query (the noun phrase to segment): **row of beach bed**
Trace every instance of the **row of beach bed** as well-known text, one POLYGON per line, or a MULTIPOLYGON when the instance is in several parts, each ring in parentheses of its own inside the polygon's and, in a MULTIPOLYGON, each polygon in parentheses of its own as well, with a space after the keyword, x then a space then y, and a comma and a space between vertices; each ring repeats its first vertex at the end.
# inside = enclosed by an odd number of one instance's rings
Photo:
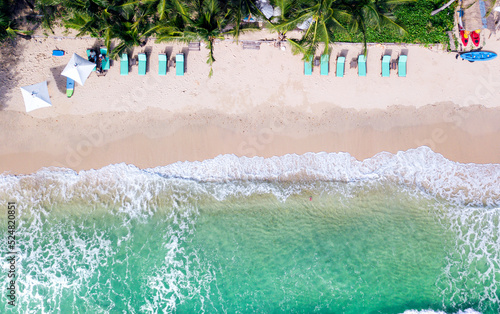
MULTIPOLYGON (((390 77, 390 69, 397 69, 399 77, 406 77, 407 73, 407 55, 400 55, 397 60, 391 61, 391 55, 383 55, 381 62, 381 77, 390 77)), ((314 65, 320 66, 320 75, 329 75, 329 54, 324 54, 314 60, 314 65)), ((357 66, 359 76, 363 77, 367 75, 366 55, 360 54, 357 59, 351 62, 351 67, 357 66)), ((134 58, 132 64, 138 63, 138 75, 146 75, 147 67, 147 53, 139 53, 136 60, 134 58)), ((183 76, 185 71, 184 54, 180 53, 175 56, 175 64, 172 60, 170 65, 174 65, 176 69, 176 76, 183 76)), ((129 58, 127 53, 123 53, 120 58, 120 75, 129 75, 130 65, 129 58)), ((167 75, 168 61, 167 54, 159 54, 158 74, 162 76, 167 75)), ((105 57, 100 63, 100 67, 98 72, 109 70, 110 63, 106 48, 101 47, 99 53, 105 57)), ((336 62, 336 77, 343 77, 345 70, 345 56, 338 56, 336 62)), ((313 57, 311 56, 308 60, 304 62, 304 74, 310 76, 313 71, 313 57)), ((86 53, 90 60, 91 49, 89 49, 86 53)))
MULTIPOLYGON (((399 77, 406 77, 407 67, 407 56, 402 54, 397 59, 391 62, 391 55, 383 55, 381 65, 381 77, 390 77, 390 70, 397 68, 399 77)), ((110 67, 110 61, 105 46, 98 49, 87 49, 87 55, 88 59, 96 64, 93 70, 99 75, 105 75, 110 67)), ((139 53, 136 59, 132 59, 132 66, 137 62, 139 75, 146 75, 147 69, 147 53, 139 53)), ((175 63, 172 59, 170 66, 175 66, 176 70, 176 76, 184 76, 185 69, 184 54, 179 52, 175 57, 175 63)), ((329 75, 329 54, 324 54, 314 61, 314 66, 320 66, 320 75, 329 75)), ((362 54, 350 64, 352 68, 353 64, 358 67, 358 75, 362 77, 367 76, 366 55, 362 54)), ((129 74, 131 64, 127 53, 123 53, 120 57, 120 75, 125 76, 129 74)), ((166 75, 169 64, 168 59, 166 54, 159 54, 158 74, 162 76, 166 75)), ((343 77, 345 70, 345 56, 338 56, 336 62, 336 77, 343 77)), ((313 67, 313 57, 311 56, 308 60, 304 62, 304 74, 309 76, 312 75, 313 67)), ((66 85, 67 97, 72 97, 74 90, 74 80, 68 77, 66 85)))
MULTIPOLYGON (((110 60, 107 54, 107 49, 104 47, 100 47, 99 50, 95 49, 87 49, 86 53, 89 60, 97 64, 93 71, 103 74, 110 69, 110 60), (97 52, 99 52, 99 56, 103 56, 102 60, 98 60, 97 52), (92 58, 96 58, 93 61, 92 58)), ((146 53, 139 53, 136 60, 134 58, 132 64, 138 63, 138 75, 146 75, 147 65, 147 57, 146 53)), ((123 53, 120 58, 120 75, 129 75, 130 64, 129 58, 127 53, 123 53)), ((185 68, 184 65, 184 53, 178 53, 175 58, 176 76, 183 76, 185 68)), ((168 61, 166 54, 159 54, 159 75, 166 75, 167 71, 168 61)))
MULTIPOLYGON (((98 74, 102 72, 105 73, 110 67, 110 61, 107 55, 107 49, 101 46, 99 53, 103 56, 103 60, 99 60, 97 63, 97 56, 95 60, 91 60, 91 54, 94 49, 87 49, 87 56, 89 59, 89 61, 96 63, 96 68, 95 66, 94 71, 98 70, 98 74)), ((146 75, 147 65, 147 57, 146 53, 139 53, 136 60, 134 58, 132 64, 138 63, 138 75, 146 75)), ((128 75, 129 73, 130 65, 129 58, 127 53, 123 53, 120 58, 120 75, 128 75)), ((184 54, 182 53, 177 54, 175 59, 176 75, 179 76, 183 76, 185 67, 184 66, 184 54)), ((159 54, 159 75, 166 75, 167 71, 167 67, 168 61, 166 54, 159 54)))
MULTIPOLYGON (((185 71, 184 60, 184 53, 180 53, 176 55, 175 60, 176 76, 183 76, 185 71)), ((137 57, 138 67, 138 75, 146 75, 147 61, 147 57, 146 53, 139 53, 137 57)), ((166 54, 159 54, 159 61, 158 74, 162 76, 167 74, 168 60, 166 54)), ((123 53, 120 58, 120 75, 128 75, 129 71, 129 59, 127 54, 123 53)))
MULTIPOLYGON (((397 60, 391 62, 391 55, 384 55, 381 60, 381 77, 389 77, 391 68, 394 69, 397 67, 399 77, 406 77, 407 73, 407 55, 400 55, 397 60)), ((314 64, 320 67, 320 75, 329 75, 329 54, 323 54, 320 58, 314 60, 314 64)), ((357 62, 354 61, 358 68, 358 75, 363 77, 367 75, 366 59, 366 55, 362 54, 358 56, 357 62)), ((336 77, 343 77, 345 70, 345 56, 337 56, 336 73, 336 77)), ((304 75, 312 75, 313 67, 313 58, 312 56, 304 62, 304 75)))
MULTIPOLYGON (((110 60, 107 53, 107 49, 103 46, 98 49, 88 49, 86 50, 88 60, 96 64, 93 70, 97 73, 98 76, 104 76, 110 68, 110 60)), ((133 59, 132 65, 137 61, 138 67, 138 75, 146 75, 147 69, 147 57, 146 53, 138 53, 137 60, 133 59)), ((120 58, 120 75, 128 75, 129 73, 131 63, 129 62, 128 53, 123 53, 120 58)), ((176 74, 178 76, 183 76, 185 71, 184 60, 184 53, 180 53, 176 55, 175 60, 176 74)), ((166 75, 167 71, 168 62, 166 54, 159 54, 159 75, 166 75)), ((74 91, 75 83, 73 79, 67 77, 66 84, 66 94, 68 98, 72 97, 74 91)), ((59 55, 65 54, 63 52, 59 55)))
MULTIPOLYGON (((397 61, 391 62, 391 55, 385 55, 382 57, 381 70, 382 77, 390 77, 390 68, 395 69, 397 68, 399 77, 406 77, 407 59, 407 55, 400 55, 397 61)), ((184 76, 184 53, 178 53, 175 58, 176 76, 184 76)), ((357 58, 358 76, 367 76, 366 55, 362 54, 357 58)), ((143 53, 138 53, 138 75, 146 75, 147 54, 143 53)), ((320 59, 314 61, 320 61, 320 75, 328 75, 329 71, 329 55, 323 54, 320 59)), ((158 75, 166 75, 167 71, 168 61, 166 54, 159 54, 159 60, 158 75)), ((121 75, 128 75, 129 71, 129 64, 128 55, 124 52, 120 59, 120 71, 121 75)), ((340 55, 337 59, 336 74, 337 77, 343 77, 345 70, 345 57, 340 55)), ((313 59, 311 55, 308 61, 304 61, 304 75, 312 75, 313 65, 313 59)))

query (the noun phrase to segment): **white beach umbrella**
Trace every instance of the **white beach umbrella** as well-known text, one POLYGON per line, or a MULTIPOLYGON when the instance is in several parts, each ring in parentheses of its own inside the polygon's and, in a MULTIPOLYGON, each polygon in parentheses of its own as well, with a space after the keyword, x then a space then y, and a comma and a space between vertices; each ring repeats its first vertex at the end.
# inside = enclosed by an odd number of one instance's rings
POLYGON ((274 13, 274 8, 268 3, 261 3, 261 4, 259 7, 260 10, 264 15, 268 19, 272 17, 274 13))
POLYGON ((21 87, 22 94, 25 102, 26 112, 29 112, 41 108, 52 106, 49 95, 46 80, 44 82, 32 85, 21 87))
POLYGON ((302 30, 304 30, 308 29, 313 20, 311 16, 310 18, 307 19, 301 23, 297 25, 297 29, 298 28, 302 30))
POLYGON ((279 7, 275 7, 273 12, 273 16, 277 17, 281 16, 281 8, 279 7))
POLYGON ((61 74, 62 75, 70 78, 77 82, 81 85, 84 85, 84 83, 96 65, 96 64, 89 61, 85 59, 74 53, 71 58, 67 65, 61 74))

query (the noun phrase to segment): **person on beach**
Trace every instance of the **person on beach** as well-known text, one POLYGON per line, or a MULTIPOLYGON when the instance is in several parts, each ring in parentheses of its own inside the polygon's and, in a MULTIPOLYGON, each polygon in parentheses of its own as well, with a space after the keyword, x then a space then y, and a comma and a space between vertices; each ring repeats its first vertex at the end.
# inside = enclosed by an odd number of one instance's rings
POLYGON ((97 59, 96 56, 96 52, 92 49, 91 48, 90 53, 88 59, 90 61, 94 63, 96 63, 97 59))
POLYGON ((102 64, 105 59, 103 55, 101 54, 99 54, 99 58, 98 56, 99 61, 97 65, 96 71, 98 72, 96 73, 102 73, 102 64))

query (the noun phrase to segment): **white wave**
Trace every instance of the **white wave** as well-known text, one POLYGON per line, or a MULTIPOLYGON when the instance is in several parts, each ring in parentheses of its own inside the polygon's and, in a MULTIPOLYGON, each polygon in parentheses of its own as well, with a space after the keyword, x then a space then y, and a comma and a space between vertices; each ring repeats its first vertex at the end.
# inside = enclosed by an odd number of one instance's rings
MULTIPOLYGON (((229 181, 272 182, 286 182, 299 183, 317 181, 361 182, 388 181, 406 185, 449 200, 473 205, 492 206, 500 204, 500 164, 464 164, 450 161, 425 146, 395 154, 381 153, 360 162, 347 153, 307 153, 303 155, 289 155, 268 158, 256 157, 251 158, 232 155, 222 155, 210 160, 199 162, 179 162, 169 165, 143 170, 131 165, 120 164, 107 166, 101 169, 77 172, 65 169, 44 169, 34 174, 21 176, 0 175, 0 199, 16 199, 31 196, 34 203, 45 201, 84 196, 86 200, 99 200, 111 204, 120 204, 120 210, 135 215, 133 208, 146 208, 145 204, 157 198, 160 192, 175 185, 184 185, 197 182, 225 183, 229 181)), ((224 191, 215 188, 212 195, 216 198, 224 198, 237 192, 246 193, 261 192, 270 186, 252 186, 259 191, 236 185, 225 185, 224 191)), ((283 199, 296 191, 291 185, 287 191, 268 191, 283 199)), ((191 184, 190 188, 205 190, 199 185, 191 184)))
MULTIPOLYGON (((443 300, 455 304, 466 304, 473 301, 478 303, 483 310, 487 304, 500 304, 499 294, 500 280, 500 243, 498 235, 500 234, 500 207, 492 208, 466 206, 456 206, 449 210, 444 212, 445 225, 456 234, 453 248, 446 259, 447 263, 435 286, 440 287, 443 300), (473 282, 469 278, 477 278, 473 282)), ((489 308, 492 312, 499 309, 489 308)))
MULTIPOLYGON (((98 268, 107 266, 106 262, 109 257, 116 255, 105 232, 94 229, 86 235, 82 233, 78 226, 59 223, 51 226, 50 230, 44 230, 42 221, 30 224, 27 228, 19 227, 15 235, 19 237, 18 245, 25 248, 18 257, 17 265, 18 273, 19 297, 17 303, 18 311, 15 313, 34 313, 61 312, 61 302, 66 301, 63 296, 70 291, 79 296, 72 302, 72 307, 77 300, 83 300, 86 308, 92 308, 94 313, 105 312, 99 306, 95 306, 84 292, 88 287, 93 278, 100 275, 98 268)), ((110 282, 99 283, 103 291, 110 291, 111 287, 110 282)), ((1 287, 0 291, 5 295, 5 287, 1 287)))
MULTIPOLYGON (((450 264, 441 282, 458 292, 459 283, 469 277, 457 278, 454 270, 482 263, 488 267, 478 268, 484 272, 480 278, 489 279, 486 290, 473 296, 480 300, 496 300, 499 253, 497 235, 500 229, 498 214, 500 199, 500 165, 463 164, 450 161, 425 146, 396 154, 382 153, 360 162, 346 153, 311 153, 268 158, 257 157, 253 158, 225 155, 201 162, 179 162, 166 166, 143 170, 131 165, 120 164, 107 166, 102 169, 76 172, 68 169, 44 169, 34 174, 21 176, 0 175, 0 200, 18 200, 19 210, 29 212, 30 222, 20 221, 30 227, 25 232, 29 248, 36 248, 30 255, 22 256, 27 265, 23 271, 35 273, 44 268, 43 279, 49 283, 54 295, 60 297, 62 291, 70 288, 78 291, 87 283, 82 279, 97 275, 97 262, 115 254, 107 239, 100 234, 91 234, 91 242, 73 232, 66 246, 56 230, 46 241, 50 246, 44 247, 33 241, 47 237, 40 229, 56 202, 76 201, 82 204, 91 204, 85 210, 93 210, 97 203, 125 215, 127 219, 150 217, 164 201, 178 211, 172 217, 179 228, 164 235, 167 254, 163 264, 147 278, 149 286, 154 288, 153 300, 140 309, 145 312, 155 312, 163 308, 174 310, 179 301, 197 295, 202 295, 209 302, 208 284, 216 279, 208 266, 202 277, 196 271, 201 268, 195 253, 183 260, 185 252, 178 245, 192 229, 189 214, 196 208, 186 208, 186 203, 196 206, 199 195, 207 195, 219 201, 232 196, 247 196, 253 194, 272 194, 282 200, 306 188, 318 188, 314 181, 336 181, 350 183, 393 182, 453 201, 462 202, 479 207, 468 206, 459 211, 454 206, 448 218, 461 241, 455 245, 462 253, 458 264, 450 264), (77 277, 69 277, 62 272, 59 265, 70 265, 77 277), (479 225, 471 231, 460 228, 464 226, 474 226, 474 221, 487 221, 489 225, 479 225), (69 251, 78 251, 82 260, 77 261, 70 255, 69 251), (180 294, 181 289, 190 291, 189 295, 180 294), (197 286, 192 284, 194 278, 200 278, 197 286), (87 268, 77 266, 83 261, 87 268), (48 248, 56 248, 56 254, 48 248)), ((45 283, 35 277, 26 276, 23 297, 43 311, 42 297, 36 289, 45 283)), ((408 310, 403 313, 445 313, 428 310, 408 310)), ((467 300, 452 297, 455 304, 466 304, 467 300)), ((117 239, 118 247, 122 241, 127 242, 129 234, 117 239)), ((471 308, 457 314, 478 314, 471 308)), ((104 289, 111 290, 108 282, 102 285, 104 289)))
POLYGON ((201 162, 179 162, 163 167, 158 167, 149 171, 168 176, 205 181, 248 180, 277 180, 281 181, 296 180, 321 180, 346 182, 388 179, 403 184, 415 186, 435 195, 448 199, 483 205, 489 205, 498 204, 500 200, 500 164, 462 164, 448 160, 441 155, 424 146, 395 154, 385 153, 380 153, 363 161, 359 161, 347 153, 307 153, 303 155, 288 155, 268 158, 256 157, 250 158, 231 155, 224 155, 201 162))
MULTIPOLYGON (((145 304, 141 305, 140 310, 141 313, 157 313, 161 311, 165 313, 175 312, 177 304, 184 303, 185 299, 199 298, 203 306, 203 301, 210 298, 210 283, 215 280, 215 275, 210 265, 200 265, 201 261, 198 256, 196 250, 189 253, 179 244, 186 241, 186 236, 194 232, 194 221, 188 218, 189 215, 182 215, 175 218, 174 222, 163 235, 163 247, 166 252, 163 262, 159 267, 150 270, 149 274, 146 279, 152 298, 145 300, 145 304)), ((197 212, 197 208, 191 207, 187 212, 197 212)), ((194 308, 192 312, 198 312, 194 308)))

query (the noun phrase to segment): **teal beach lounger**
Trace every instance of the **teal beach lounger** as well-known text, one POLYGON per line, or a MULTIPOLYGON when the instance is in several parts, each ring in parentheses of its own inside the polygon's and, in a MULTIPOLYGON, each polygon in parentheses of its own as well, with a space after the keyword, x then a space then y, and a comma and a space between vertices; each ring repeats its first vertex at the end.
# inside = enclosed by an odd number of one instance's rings
MULTIPOLYGON (((86 52, 88 59, 90 58, 90 51, 91 53, 90 49, 87 49, 86 52)), ((96 67, 94 67, 93 71, 96 71, 96 67)))
POLYGON ((407 56, 405 55, 400 55, 398 61, 398 73, 399 77, 406 77, 407 73, 407 56))
POLYGON ((163 76, 166 75, 167 71, 167 58, 166 54, 159 54, 159 75, 163 76))
POLYGON ((320 74, 323 75, 328 75, 329 71, 329 56, 328 54, 324 54, 322 55, 321 56, 321 63, 320 74))
POLYGON ((120 58, 120 75, 121 75, 125 76, 129 74, 129 67, 128 56, 126 53, 122 53, 121 57, 120 58))
POLYGON ((106 71, 109 70, 110 66, 110 60, 107 53, 107 48, 102 48, 101 46, 100 50, 100 54, 102 54, 104 58, 101 62, 101 69, 106 71))
POLYGON ((382 61, 382 77, 389 77, 390 75, 390 56, 388 55, 384 55, 382 61))
POLYGON ((176 55, 176 76, 183 76, 184 74, 184 54, 182 53, 176 55))
POLYGON ((146 75, 146 72, 147 58, 145 53, 139 53, 138 56, 138 74, 141 75, 146 75))
POLYGON ((346 57, 341 56, 337 58, 336 75, 338 77, 342 77, 344 76, 345 58, 346 57))
POLYGON ((367 69, 366 66, 366 56, 363 54, 358 56, 358 75, 364 77, 366 76, 367 69))
POLYGON ((313 57, 309 55, 308 60, 304 61, 304 74, 310 76, 308 75, 312 75, 312 61, 313 57))

